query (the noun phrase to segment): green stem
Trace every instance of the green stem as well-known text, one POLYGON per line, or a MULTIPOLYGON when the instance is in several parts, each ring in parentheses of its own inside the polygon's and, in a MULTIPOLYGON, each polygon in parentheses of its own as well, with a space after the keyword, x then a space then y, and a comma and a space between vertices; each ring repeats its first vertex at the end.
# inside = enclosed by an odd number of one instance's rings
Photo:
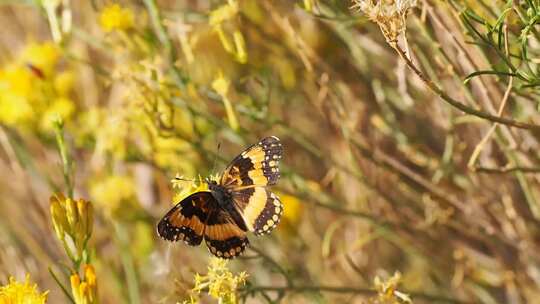
POLYGON ((153 26, 157 36, 160 42, 163 46, 165 50, 169 64, 172 70, 175 81, 182 89, 186 83, 186 77, 181 74, 179 70, 175 67, 176 57, 176 53, 172 43, 162 22, 160 12, 155 0, 143 0, 144 3, 148 11, 153 26))
POLYGON ((71 303, 75 304, 75 302, 74 300, 65 286, 61 283, 59 279, 54 272, 51 267, 48 267, 48 270, 51 275, 55 281, 59 286, 65 295, 70 301, 71 303))
POLYGON ((71 176, 72 161, 69 155, 65 144, 64 135, 64 126, 62 120, 55 121, 56 142, 58 147, 62 162, 63 170, 64 181, 68 190, 68 197, 73 200, 73 182, 71 176))
POLYGON ((137 276, 133 259, 128 244, 128 234, 125 228, 122 224, 114 222, 113 224, 115 228, 120 249, 120 252, 122 263, 126 277, 128 293, 129 301, 130 304, 140 304, 140 294, 137 276))

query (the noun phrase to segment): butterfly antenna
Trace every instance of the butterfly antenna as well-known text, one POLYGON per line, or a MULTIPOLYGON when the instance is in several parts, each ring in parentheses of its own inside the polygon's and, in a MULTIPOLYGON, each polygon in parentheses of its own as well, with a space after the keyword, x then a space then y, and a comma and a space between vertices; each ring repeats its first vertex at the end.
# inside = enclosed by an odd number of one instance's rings
POLYGON ((182 177, 184 176, 176 175, 174 178, 174 180, 184 181, 193 182, 196 180, 194 179, 189 179, 182 177))
POLYGON ((217 159, 219 155, 219 151, 221 146, 221 142, 218 142, 217 149, 213 162, 212 168, 210 172, 211 174, 215 171, 217 163, 217 159))

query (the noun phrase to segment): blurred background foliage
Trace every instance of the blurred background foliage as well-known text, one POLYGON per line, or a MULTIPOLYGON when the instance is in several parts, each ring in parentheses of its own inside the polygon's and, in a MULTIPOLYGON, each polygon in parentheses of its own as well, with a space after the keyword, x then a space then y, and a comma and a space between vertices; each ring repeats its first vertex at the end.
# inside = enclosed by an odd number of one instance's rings
POLYGON ((249 302, 256 303, 540 303, 540 114, 540 2, 536 0, 495 1, 383 0, 336 1, 332 0, 262 1, 250 0, 140 1, 72 0, 0 1, 0 252, 0 303, 9 303, 10 294, 27 294, 36 303, 109 303, 249 302), (283 199, 285 216, 274 234, 260 238, 251 237, 252 247, 242 257, 228 263, 211 258, 206 248, 164 243, 155 233, 155 222, 191 187, 170 182, 176 174, 195 179, 218 173, 240 150, 267 135, 278 135, 285 148, 281 182, 273 189, 283 199), (63 239, 73 239, 75 248, 63 239))

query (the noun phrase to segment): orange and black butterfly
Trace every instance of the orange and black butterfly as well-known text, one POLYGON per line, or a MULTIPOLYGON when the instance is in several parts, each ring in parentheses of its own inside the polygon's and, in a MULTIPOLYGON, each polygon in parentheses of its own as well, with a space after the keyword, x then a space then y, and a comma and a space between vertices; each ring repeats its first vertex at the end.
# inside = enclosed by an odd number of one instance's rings
POLYGON ((197 246, 204 240, 210 252, 220 258, 233 258, 241 254, 249 244, 246 232, 250 231, 257 235, 267 234, 274 229, 280 220, 283 209, 282 204, 277 196, 269 190, 267 186, 275 185, 280 177, 279 165, 283 152, 282 145, 277 137, 272 136, 263 139, 257 144, 253 145, 232 160, 218 181, 207 180, 209 191, 196 192, 181 201, 166 214, 158 224, 157 229, 159 235, 164 239, 170 241, 183 241, 190 246, 197 246))

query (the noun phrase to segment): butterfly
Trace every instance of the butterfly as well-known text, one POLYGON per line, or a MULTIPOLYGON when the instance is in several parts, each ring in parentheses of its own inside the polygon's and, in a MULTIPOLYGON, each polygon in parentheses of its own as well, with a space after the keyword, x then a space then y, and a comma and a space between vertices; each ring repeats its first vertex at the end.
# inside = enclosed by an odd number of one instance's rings
POLYGON ((266 187, 277 184, 280 176, 279 165, 283 152, 283 148, 278 137, 270 136, 249 147, 231 161, 217 181, 206 179, 209 191, 202 191, 194 193, 185 198, 170 210, 160 221, 157 226, 157 231, 160 237, 168 241, 184 241, 187 245, 195 246, 200 245, 203 239, 211 253, 220 258, 230 259, 241 255, 249 245, 247 234, 248 230, 258 236, 271 232, 279 222, 283 211, 283 206, 278 197, 266 187))

